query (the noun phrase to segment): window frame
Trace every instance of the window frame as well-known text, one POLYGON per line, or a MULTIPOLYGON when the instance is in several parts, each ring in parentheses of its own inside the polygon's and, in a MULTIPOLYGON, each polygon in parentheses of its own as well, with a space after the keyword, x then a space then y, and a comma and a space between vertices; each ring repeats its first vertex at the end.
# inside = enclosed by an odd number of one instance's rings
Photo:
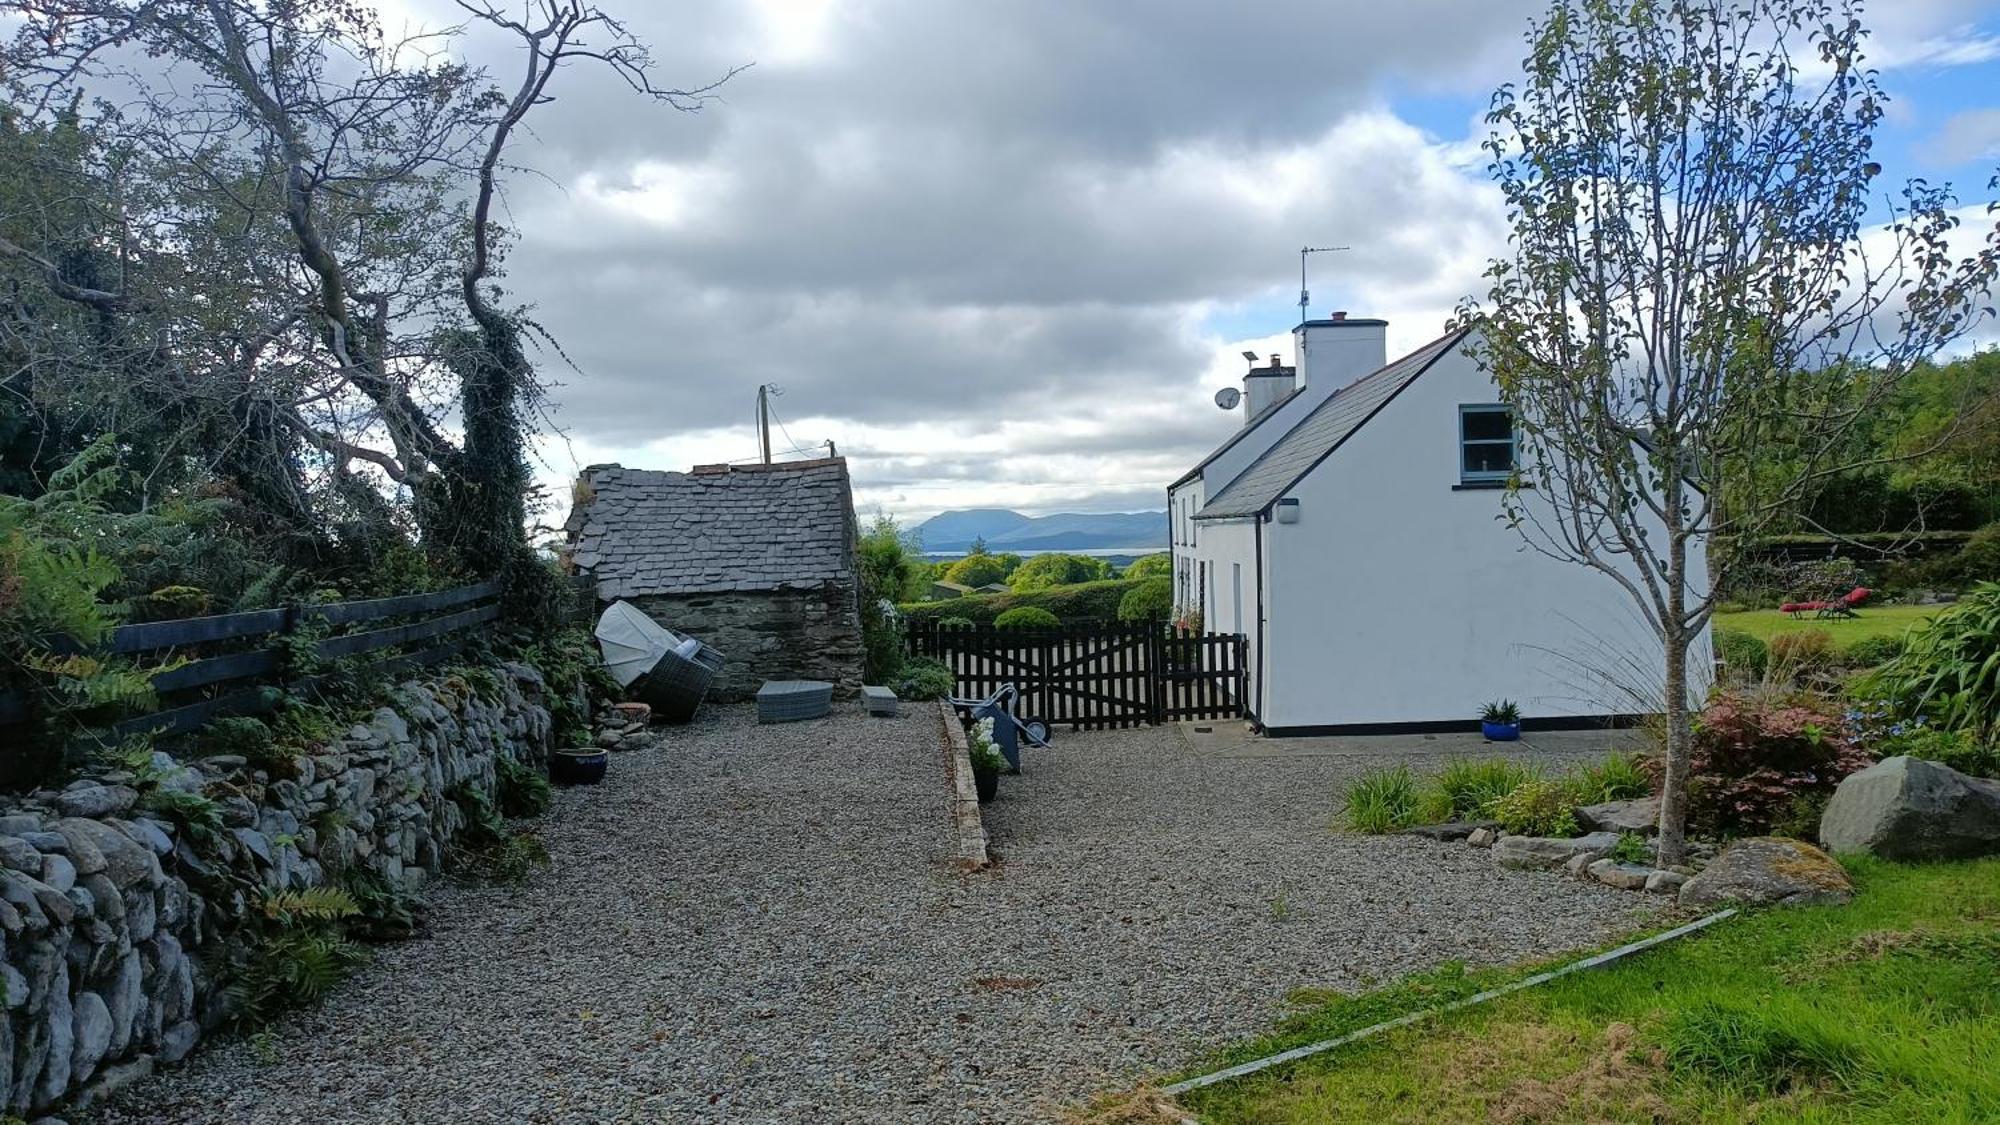
POLYGON ((1495 487, 1503 485, 1513 479, 1519 470, 1519 433, 1513 422, 1511 408, 1503 403, 1459 404, 1457 454, 1459 484, 1468 486, 1495 487), (1468 445, 1493 446, 1502 444, 1508 446, 1508 468, 1503 471, 1483 470, 1471 470, 1466 467, 1466 456, 1468 445), (1467 420, 1470 415, 1495 413, 1505 416, 1508 421, 1508 437, 1504 440, 1492 438, 1471 438, 1467 436, 1467 420))

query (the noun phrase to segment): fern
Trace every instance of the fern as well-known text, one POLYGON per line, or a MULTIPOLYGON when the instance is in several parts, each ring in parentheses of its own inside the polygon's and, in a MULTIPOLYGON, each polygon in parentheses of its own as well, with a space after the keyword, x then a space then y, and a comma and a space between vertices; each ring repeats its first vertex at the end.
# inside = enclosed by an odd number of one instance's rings
POLYGON ((291 925, 303 922, 331 922, 355 916, 361 912, 354 898, 346 891, 330 885, 275 892, 266 895, 260 904, 260 910, 264 917, 283 925, 291 925))
POLYGON ((367 957, 364 949, 348 938, 345 926, 362 912, 353 895, 338 887, 322 886, 303 889, 268 892, 260 899, 247 927, 247 939, 232 962, 227 997, 239 1023, 249 1028, 262 1025, 287 1008, 319 1000, 367 957))

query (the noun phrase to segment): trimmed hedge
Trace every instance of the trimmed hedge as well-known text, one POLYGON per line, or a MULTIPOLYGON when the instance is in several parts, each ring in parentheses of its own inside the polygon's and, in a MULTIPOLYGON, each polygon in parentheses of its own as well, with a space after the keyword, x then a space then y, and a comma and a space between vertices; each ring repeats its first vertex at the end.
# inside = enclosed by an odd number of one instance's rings
POLYGON ((980 624, 991 624, 1000 613, 1016 607, 1030 606, 1048 610, 1065 624, 1115 621, 1118 617, 1118 608, 1127 592, 1144 583, 1145 579, 1111 579, 1019 593, 974 595, 940 601, 903 604, 900 609, 908 618, 926 620, 961 618, 980 624))
POLYGON ((1016 606, 999 614, 994 621, 995 627, 1005 629, 1049 629, 1058 627, 1062 624, 1061 620, 1048 610, 1034 606, 1016 606))
POLYGON ((1139 584, 1125 594, 1119 605, 1118 614, 1120 620, 1129 622, 1164 621, 1172 616, 1174 598, 1171 578, 1164 575, 1140 578, 1139 584))

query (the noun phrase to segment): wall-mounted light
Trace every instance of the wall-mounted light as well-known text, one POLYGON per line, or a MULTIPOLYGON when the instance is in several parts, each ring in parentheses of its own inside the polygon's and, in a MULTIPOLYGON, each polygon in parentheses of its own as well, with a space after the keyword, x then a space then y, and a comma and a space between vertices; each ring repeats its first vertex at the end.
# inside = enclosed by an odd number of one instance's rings
POLYGON ((1276 522, 1283 524, 1290 524, 1297 523, 1299 519, 1300 503, 1297 498, 1285 498, 1277 501, 1276 508, 1276 522))

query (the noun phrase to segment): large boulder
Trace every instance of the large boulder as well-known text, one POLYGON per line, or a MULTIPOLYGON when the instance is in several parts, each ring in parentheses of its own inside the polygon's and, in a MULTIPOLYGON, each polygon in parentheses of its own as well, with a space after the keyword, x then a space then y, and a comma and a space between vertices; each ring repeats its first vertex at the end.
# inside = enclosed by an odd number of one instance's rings
POLYGON ((1897 860, 1964 858, 2000 853, 2000 782, 1970 777, 1939 763, 1899 755, 1844 778, 1823 813, 1819 833, 1822 844, 1836 853, 1865 852, 1897 860))
POLYGON ((1689 906, 1708 906, 1729 903, 1748 905, 1798 905, 1843 904, 1853 899, 1853 886, 1845 870, 1824 852, 1807 843, 1786 838, 1766 837, 1740 840, 1729 845, 1707 867, 1680 886, 1679 902, 1689 906))
POLYGON ((1659 816, 1659 799, 1649 796, 1635 799, 1614 801, 1580 807, 1574 811, 1580 826, 1588 830, 1650 835, 1656 832, 1659 816))

